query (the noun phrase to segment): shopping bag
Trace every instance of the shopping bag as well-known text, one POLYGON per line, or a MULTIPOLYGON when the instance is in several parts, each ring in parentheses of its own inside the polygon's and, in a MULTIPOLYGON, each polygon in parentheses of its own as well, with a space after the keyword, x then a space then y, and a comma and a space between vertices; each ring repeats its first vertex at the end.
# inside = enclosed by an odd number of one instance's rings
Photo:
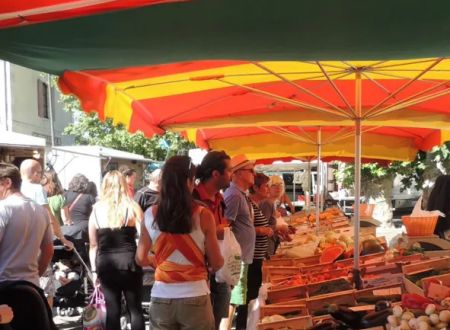
POLYGON ((224 239, 221 241, 219 241, 219 245, 221 253, 224 259, 224 264, 221 269, 218 270, 215 275, 215 278, 218 283, 226 283, 232 286, 234 286, 238 284, 240 276, 241 264, 241 248, 234 235, 231 231, 229 227, 224 227, 224 239))
POLYGON ((106 306, 104 296, 99 287, 95 287, 94 291, 92 294, 90 302, 83 310, 83 330, 106 330, 106 306))

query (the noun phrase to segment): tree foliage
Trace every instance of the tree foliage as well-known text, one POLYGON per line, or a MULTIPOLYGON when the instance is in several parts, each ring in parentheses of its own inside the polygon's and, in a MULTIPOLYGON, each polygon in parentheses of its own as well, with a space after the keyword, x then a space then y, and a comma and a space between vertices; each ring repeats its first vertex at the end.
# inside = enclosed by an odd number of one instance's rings
MULTIPOLYGON (((363 164, 361 171, 361 186, 362 194, 369 198, 375 198, 383 196, 389 199, 391 195, 393 182, 395 176, 400 175, 402 184, 401 191, 411 188, 427 192, 434 182, 437 176, 450 173, 450 142, 448 142, 439 147, 435 147, 431 152, 418 152, 415 159, 411 162, 403 162, 395 161, 386 166, 381 165, 377 163, 363 164)), ((339 166, 335 173, 336 180, 345 188, 353 189, 354 185, 354 168, 353 164, 345 164, 339 166)))
POLYGON ((78 101, 74 96, 61 95, 60 100, 63 104, 65 110, 73 113, 74 118, 74 122, 65 128, 64 134, 73 136, 77 145, 97 145, 116 149, 142 155, 147 158, 162 161, 174 155, 187 153, 188 150, 194 147, 194 145, 182 138, 178 133, 168 132, 161 136, 156 135, 151 138, 146 137, 142 132, 129 133, 123 125, 114 125, 111 119, 106 119, 103 123, 98 117, 96 113, 86 113, 82 111, 78 101))

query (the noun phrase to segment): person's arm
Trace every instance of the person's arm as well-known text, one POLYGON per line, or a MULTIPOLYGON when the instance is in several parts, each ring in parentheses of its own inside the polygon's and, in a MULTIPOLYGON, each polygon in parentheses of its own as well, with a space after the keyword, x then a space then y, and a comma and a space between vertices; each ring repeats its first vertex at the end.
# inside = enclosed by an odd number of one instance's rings
POLYGON ((7 324, 11 322, 14 316, 13 311, 10 306, 6 305, 7 304, 4 304, 0 305, 0 324, 7 324))
POLYGON ((52 213, 48 204, 43 204, 45 205, 42 205, 47 211, 49 218, 50 216, 50 221, 52 226, 54 235, 56 236, 67 249, 72 250, 74 246, 73 243, 65 238, 61 230, 61 227, 58 221, 52 213))
POLYGON ((259 226, 260 227, 255 227, 255 231, 257 236, 263 236, 272 237, 274 233, 272 228, 271 227, 259 226))
POLYGON ((98 241, 96 224, 95 217, 95 209, 93 209, 90 216, 88 224, 89 240, 89 256, 91 267, 91 268, 93 275, 93 281, 94 285, 99 285, 97 274, 96 263, 96 258, 98 250, 98 241))
POLYGON ((207 261, 209 266, 214 273, 221 268, 224 264, 224 260, 221 254, 217 238, 215 223, 214 217, 210 210, 203 208, 200 214, 200 220, 201 228, 205 236, 205 249, 207 261))
POLYGON ((42 276, 45 272, 50 263, 54 253, 54 250, 53 243, 49 243, 42 246, 41 247, 41 252, 39 256, 38 263, 39 276, 42 276))
POLYGON ((293 204, 292 203, 292 202, 289 197, 286 193, 284 193, 283 198, 283 203, 287 205, 289 209, 292 214, 295 213, 295 208, 293 204))
MULTIPOLYGON (((53 234, 49 219, 46 220, 49 221, 47 226, 46 231, 42 240, 40 248, 41 252, 38 259, 38 266, 39 276, 41 276, 46 270, 50 263, 53 256, 54 251, 53 242, 53 234)), ((45 210, 41 210, 44 212, 46 211, 45 210)), ((45 217, 45 212, 44 214, 45 217)))
POLYGON ((152 246, 152 241, 150 236, 145 225, 144 220, 141 224, 141 235, 140 235, 136 253, 135 258, 137 264, 143 267, 147 266, 151 266, 152 268, 156 268, 155 260, 153 255, 149 254, 150 250, 152 246))
POLYGON ((230 223, 234 222, 237 216, 239 208, 240 202, 240 196, 231 194, 229 195, 225 195, 225 196, 224 200, 226 205, 225 212, 225 216, 230 222, 230 223))
POLYGON ((72 223, 71 218, 70 220, 70 215, 68 206, 63 206, 65 207, 61 208, 61 218, 64 224, 67 225, 71 225, 72 223))

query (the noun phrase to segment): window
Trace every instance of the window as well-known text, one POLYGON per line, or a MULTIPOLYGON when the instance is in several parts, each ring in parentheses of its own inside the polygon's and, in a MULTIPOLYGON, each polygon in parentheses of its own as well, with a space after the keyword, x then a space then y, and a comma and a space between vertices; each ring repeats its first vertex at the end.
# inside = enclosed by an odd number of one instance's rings
POLYGON ((49 118, 48 96, 48 84, 40 80, 37 81, 38 102, 38 116, 42 118, 49 118))

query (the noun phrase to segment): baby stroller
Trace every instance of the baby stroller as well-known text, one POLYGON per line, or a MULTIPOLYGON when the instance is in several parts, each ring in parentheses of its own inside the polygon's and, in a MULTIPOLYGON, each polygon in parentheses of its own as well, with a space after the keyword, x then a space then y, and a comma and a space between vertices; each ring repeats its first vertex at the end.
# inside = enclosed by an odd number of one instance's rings
POLYGON ((92 290, 92 274, 89 268, 87 259, 80 254, 80 249, 85 249, 85 246, 75 246, 73 250, 69 251, 57 240, 54 245, 54 255, 52 261, 52 267, 54 272, 56 291, 54 299, 54 304, 57 314, 61 316, 71 316, 76 313, 81 313, 83 307, 87 304, 87 300, 92 290))

